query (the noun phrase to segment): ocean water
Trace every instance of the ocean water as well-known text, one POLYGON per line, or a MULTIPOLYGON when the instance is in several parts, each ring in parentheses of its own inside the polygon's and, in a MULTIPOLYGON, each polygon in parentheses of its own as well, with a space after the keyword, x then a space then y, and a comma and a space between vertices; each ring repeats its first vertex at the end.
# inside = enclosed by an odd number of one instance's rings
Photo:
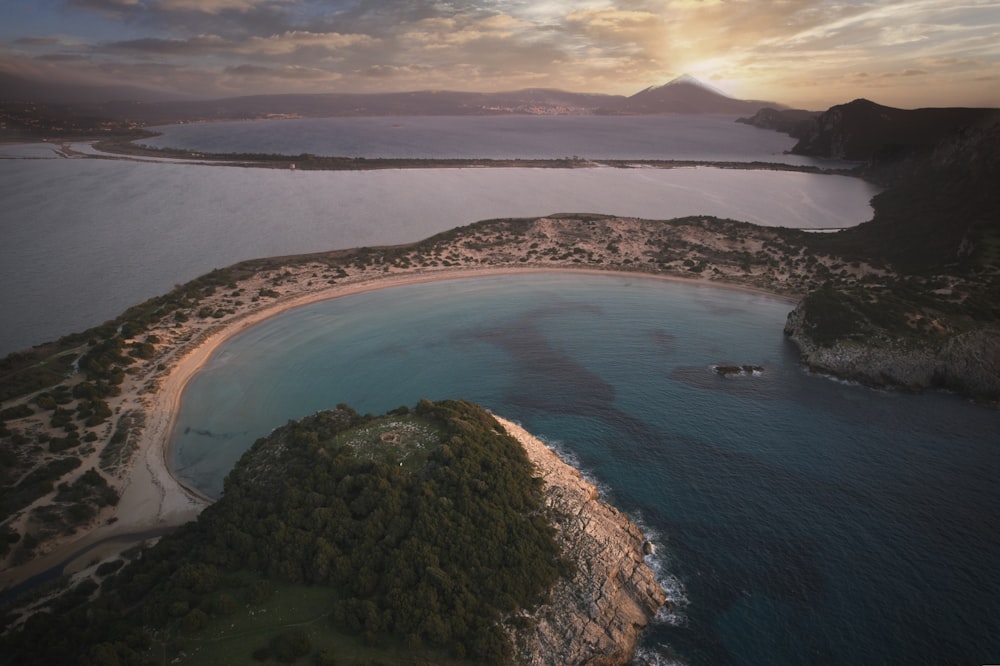
POLYGON ((136 304, 216 268, 252 258, 416 241, 452 228, 488 218, 541 216, 559 212, 591 212, 660 219, 689 215, 716 215, 763 224, 805 228, 854 226, 871 218, 869 200, 878 190, 860 179, 799 173, 702 168, 668 169, 436 169, 348 172, 308 172, 160 163, 72 159, 1 159, 0 168, 0 284, 0 356, 102 323, 136 304))
POLYGON ((212 152, 247 152, 324 155, 375 158, 429 158, 558 159, 576 156, 587 159, 766 161, 793 164, 835 164, 801 156, 786 154, 797 141, 789 136, 734 122, 738 116, 716 115, 609 116, 507 116, 484 116, 356 117, 264 120, 173 125, 151 128, 163 135, 142 141, 146 145, 212 152))
POLYGON ((526 426, 580 466, 614 503, 638 518, 657 545, 654 566, 679 603, 646 633, 641 653, 651 662, 726 665, 986 664, 1000 661, 1000 455, 996 438, 1000 413, 941 393, 919 396, 871 390, 804 373, 781 331, 789 302, 739 291, 639 278, 549 274, 467 279, 383 290, 321 303, 280 315, 223 345, 189 385, 179 414, 173 452, 179 475, 206 492, 218 493, 225 472, 252 441, 289 420, 344 402, 363 412, 377 413, 424 398, 467 398, 526 426), (754 363, 766 368, 761 375, 722 378, 710 370, 715 363, 754 363))

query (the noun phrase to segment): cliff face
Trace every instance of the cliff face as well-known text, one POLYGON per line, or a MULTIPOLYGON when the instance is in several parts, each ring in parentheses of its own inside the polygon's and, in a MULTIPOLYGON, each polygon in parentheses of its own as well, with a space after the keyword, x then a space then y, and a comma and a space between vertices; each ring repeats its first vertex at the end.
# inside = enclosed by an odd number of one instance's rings
POLYGON ((821 112, 796 109, 778 109, 770 107, 765 107, 756 112, 753 116, 737 118, 736 122, 753 126, 758 128, 776 131, 787 134, 794 138, 801 139, 812 131, 821 112))
POLYGON ((955 108, 931 108, 908 110, 883 106, 864 99, 858 99, 846 104, 834 106, 818 116, 809 130, 800 135, 800 141, 792 149, 792 153, 830 158, 863 161, 878 157, 885 159, 890 152, 898 158, 911 152, 928 150, 942 139, 955 133, 959 128, 987 126, 995 122, 1000 114, 997 109, 955 108))
POLYGON ((668 598, 644 559, 648 543, 635 523, 616 509, 600 502, 596 488, 540 441, 516 425, 498 418, 508 433, 520 442, 545 482, 545 503, 556 516, 557 541, 568 558, 577 562, 577 571, 571 580, 561 579, 552 591, 551 602, 535 610, 530 628, 509 628, 518 657, 523 663, 539 666, 546 664, 585 664, 596 666, 628 663, 633 659, 640 633, 668 598))
POLYGON ((942 339, 931 338, 902 340, 885 335, 874 335, 863 341, 839 340, 828 346, 817 344, 809 332, 812 326, 801 304, 788 315, 784 332, 799 348, 801 359, 810 369, 872 386, 922 390, 933 388, 945 388, 982 401, 995 403, 1000 401, 1000 327, 981 327, 942 339))

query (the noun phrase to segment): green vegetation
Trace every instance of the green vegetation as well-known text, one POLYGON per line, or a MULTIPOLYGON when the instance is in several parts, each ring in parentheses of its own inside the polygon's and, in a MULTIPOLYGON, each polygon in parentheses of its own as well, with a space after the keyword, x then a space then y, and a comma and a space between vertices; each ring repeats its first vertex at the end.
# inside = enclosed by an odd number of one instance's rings
MULTIPOLYGON (((500 663, 510 658, 510 646, 498 623, 503 616, 541 603, 557 578, 573 570, 561 557, 540 500, 541 483, 521 447, 481 408, 462 401, 420 402, 412 411, 402 407, 381 418, 358 414, 345 406, 292 422, 256 443, 226 479, 224 496, 195 522, 180 529, 103 583, 104 591, 96 601, 67 608, 57 623, 46 612, 31 617, 21 632, 5 638, 0 649, 7 663, 71 663, 70 655, 88 654, 93 664, 116 658, 122 663, 139 663, 164 649, 170 659, 181 654, 212 653, 209 643, 233 639, 252 623, 242 608, 260 606, 274 591, 305 584, 318 591, 301 627, 280 623, 242 640, 258 657, 286 662, 307 654, 328 659, 337 649, 324 635, 333 634, 374 654, 403 650, 426 659, 471 659, 478 663, 500 663)), ((74 496, 93 479, 89 471, 78 486, 60 487, 60 495, 74 496)))
POLYGON ((64 457, 55 459, 37 468, 22 478, 16 485, 3 488, 0 494, 0 515, 8 515, 26 506, 55 489, 54 482, 68 472, 79 467, 81 463, 77 457, 64 457))
POLYGON ((981 326, 1000 322, 1000 285, 987 281, 943 281, 950 287, 937 289, 935 280, 918 276, 903 276, 881 280, 878 285, 848 285, 829 282, 808 294, 802 301, 810 338, 818 345, 828 347, 842 341, 851 341, 861 344, 877 335, 892 339, 901 344, 921 345, 981 326))

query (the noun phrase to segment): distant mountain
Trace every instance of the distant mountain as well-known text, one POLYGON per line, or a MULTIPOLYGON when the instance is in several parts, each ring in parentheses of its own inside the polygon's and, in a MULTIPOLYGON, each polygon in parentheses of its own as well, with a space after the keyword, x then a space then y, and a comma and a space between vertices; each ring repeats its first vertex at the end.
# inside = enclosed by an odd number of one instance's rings
POLYGON ((582 115, 592 113, 594 108, 612 105, 620 98, 615 96, 569 92, 544 89, 529 89, 518 91, 487 93, 448 91, 421 91, 365 94, 361 93, 291 94, 248 96, 189 102, 174 102, 150 105, 146 108, 133 108, 128 111, 143 120, 179 119, 259 118, 269 116, 330 117, 345 116, 495 115, 500 114, 561 115, 582 115))
POLYGON ((166 93, 135 86, 121 85, 93 86, 89 85, 31 79, 0 71, 0 102, 58 104, 101 104, 116 100, 136 102, 159 102, 185 98, 180 95, 166 93))
POLYGON ((618 109, 620 112, 642 114, 676 113, 687 114, 752 114, 764 107, 772 107, 779 106, 772 102, 734 99, 688 75, 683 75, 662 86, 648 88, 625 99, 618 109))
POLYGON ((736 122, 746 124, 763 129, 768 129, 787 134, 795 138, 801 139, 811 131, 815 123, 816 118, 820 116, 822 112, 797 109, 779 109, 772 107, 766 107, 757 111, 753 116, 737 118, 736 122))
POLYGON ((197 120, 248 119, 275 117, 391 116, 524 114, 531 115, 656 114, 669 113, 692 114, 752 114, 769 103, 738 100, 727 96, 686 75, 661 86, 648 88, 631 96, 577 93, 553 89, 530 89, 491 93, 434 90, 390 93, 334 93, 259 95, 212 99, 168 99, 151 91, 126 86, 92 87, 32 81, 7 74, 0 74, 0 104, 45 104, 50 115, 68 114, 77 117, 83 115, 144 124, 159 124, 197 120))
POLYGON ((944 139, 965 128, 987 127, 1000 121, 1000 110, 985 108, 926 108, 907 110, 883 106, 865 99, 858 99, 846 104, 834 106, 818 116, 800 136, 800 140, 791 150, 797 154, 863 161, 874 160, 884 162, 899 159, 909 154, 928 151, 944 139))

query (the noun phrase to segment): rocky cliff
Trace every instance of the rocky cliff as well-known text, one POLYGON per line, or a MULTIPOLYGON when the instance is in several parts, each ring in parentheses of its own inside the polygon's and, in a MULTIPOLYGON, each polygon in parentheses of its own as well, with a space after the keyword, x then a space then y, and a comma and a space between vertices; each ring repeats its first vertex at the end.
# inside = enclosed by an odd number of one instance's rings
POLYGON ((736 122, 753 126, 762 129, 771 130, 787 134, 794 138, 801 139, 812 131, 821 112, 796 109, 779 109, 771 107, 765 107, 756 112, 753 116, 737 118, 736 122))
POLYGON ((791 149, 793 153, 812 156, 861 161, 902 157, 913 152, 929 150, 940 141, 962 128, 989 126, 997 121, 1000 114, 997 109, 981 108, 928 108, 908 110, 883 106, 864 99, 858 99, 849 103, 834 106, 817 117, 809 128, 797 137, 801 140, 791 149))
POLYGON ((550 602, 536 610, 531 617, 535 621, 527 628, 518 628, 530 623, 511 622, 511 634, 519 659, 534 666, 545 664, 585 664, 596 666, 629 663, 633 658, 640 633, 668 598, 644 559, 649 546, 639 528, 624 514, 599 500, 597 489, 541 442, 513 423, 498 419, 507 431, 520 442, 545 482, 545 504, 556 516, 557 539, 567 557, 577 563, 576 574, 570 579, 561 579, 552 591, 550 602))
POLYGON ((815 371, 877 387, 887 387, 918 391, 933 388, 948 389, 984 402, 1000 403, 1000 326, 984 326, 945 337, 896 337, 882 333, 874 333, 859 341, 848 337, 838 339, 829 344, 819 344, 813 336, 814 324, 808 317, 801 303, 788 317, 784 332, 799 349, 803 363, 815 371))

